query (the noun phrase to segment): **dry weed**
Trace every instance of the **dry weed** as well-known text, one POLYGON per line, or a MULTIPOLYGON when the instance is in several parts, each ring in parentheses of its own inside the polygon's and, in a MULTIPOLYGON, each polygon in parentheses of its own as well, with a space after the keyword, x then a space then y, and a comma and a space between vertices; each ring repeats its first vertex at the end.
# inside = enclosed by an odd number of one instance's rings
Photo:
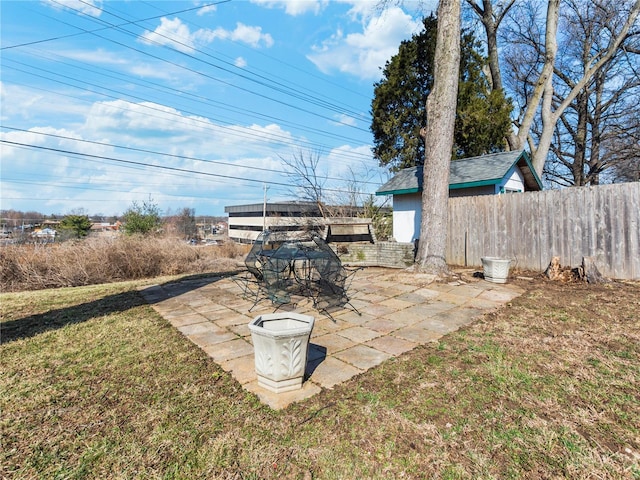
POLYGON ((131 237, 122 236, 117 238, 93 238, 56 244, 22 245, 7 245, 0 249, 0 288, 5 292, 87 285, 189 273, 193 274, 234 269, 238 258, 244 255, 246 248, 229 242, 222 245, 194 247, 176 239, 131 237))

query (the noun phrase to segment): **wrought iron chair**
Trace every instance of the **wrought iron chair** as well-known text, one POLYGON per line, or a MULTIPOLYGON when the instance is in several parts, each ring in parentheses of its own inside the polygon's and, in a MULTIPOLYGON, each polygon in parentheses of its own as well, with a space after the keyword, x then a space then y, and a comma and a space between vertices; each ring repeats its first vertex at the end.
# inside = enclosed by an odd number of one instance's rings
POLYGON ((316 293, 314 299, 314 303, 319 310, 322 310, 328 313, 328 308, 350 306, 358 315, 362 315, 351 303, 348 295, 348 291, 355 275, 362 267, 358 267, 354 269, 345 267, 338 256, 324 240, 320 236, 315 236, 313 240, 317 247, 324 255, 314 260, 314 266, 316 278, 313 279, 316 287, 316 293))
POLYGON ((263 267, 260 259, 267 237, 268 239, 269 231, 263 231, 258 235, 244 261, 247 270, 243 276, 234 278, 235 283, 241 287, 243 298, 256 300, 259 293, 260 284, 263 278, 263 267))
POLYGON ((285 258, 278 258, 276 255, 260 256, 262 279, 258 285, 258 290, 256 294, 254 304, 248 311, 252 311, 262 300, 270 300, 273 305, 278 309, 283 305, 292 303, 290 290, 291 280, 291 273, 290 262, 285 258))

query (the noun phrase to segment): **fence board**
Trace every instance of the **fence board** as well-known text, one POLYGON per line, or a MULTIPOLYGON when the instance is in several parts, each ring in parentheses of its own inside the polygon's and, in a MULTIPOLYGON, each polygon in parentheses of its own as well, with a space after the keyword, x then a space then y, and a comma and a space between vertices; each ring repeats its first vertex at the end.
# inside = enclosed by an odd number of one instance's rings
POLYGON ((466 259, 469 266, 481 266, 481 256, 501 256, 515 260, 518 268, 544 271, 552 256, 560 256, 562 265, 576 267, 585 255, 593 257, 602 274, 608 277, 624 279, 640 279, 640 182, 631 183, 590 187, 577 187, 560 190, 491 196, 459 197, 449 199, 449 219, 448 232, 450 240, 447 250, 447 262, 463 266, 466 259))

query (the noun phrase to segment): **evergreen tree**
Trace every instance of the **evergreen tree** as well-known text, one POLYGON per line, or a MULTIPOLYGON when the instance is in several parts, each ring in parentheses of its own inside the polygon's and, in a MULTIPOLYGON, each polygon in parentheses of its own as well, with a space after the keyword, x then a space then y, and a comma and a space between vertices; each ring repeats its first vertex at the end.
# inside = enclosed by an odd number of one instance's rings
POLYGON ((87 215, 66 215, 60 222, 59 228, 65 233, 67 238, 72 236, 76 238, 81 238, 86 236, 90 231, 92 224, 87 215))
POLYGON ((134 201, 132 205, 124 214, 123 217, 124 223, 123 228, 125 233, 129 235, 138 234, 144 235, 157 233, 161 226, 160 212, 157 205, 145 202, 141 205, 134 201))
MULTIPOLYGON (((401 43, 398 53, 387 62, 383 70, 383 79, 375 84, 371 128, 374 138, 373 152, 381 166, 388 166, 391 171, 422 164, 424 160, 424 138, 420 135, 426 124, 426 99, 433 86, 434 60, 437 30, 437 19, 433 16, 423 19, 424 31, 401 43)), ((492 90, 483 71, 486 61, 478 52, 479 44, 471 33, 461 35, 460 75, 454 137, 453 158, 461 158, 503 151, 506 145, 505 138, 509 131, 512 106, 501 90, 492 90)))

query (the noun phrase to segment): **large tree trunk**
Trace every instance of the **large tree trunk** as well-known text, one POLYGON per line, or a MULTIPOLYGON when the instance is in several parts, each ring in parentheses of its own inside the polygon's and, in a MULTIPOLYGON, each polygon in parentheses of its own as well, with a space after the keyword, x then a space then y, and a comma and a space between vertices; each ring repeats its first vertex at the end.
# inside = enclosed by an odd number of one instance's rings
POLYGON ((460 0, 440 0, 438 8, 438 28, 435 58, 434 84, 426 103, 427 118, 423 183, 421 227, 418 254, 418 270, 442 275, 448 272, 445 256, 447 232, 449 170, 453 144, 459 72, 460 50, 460 0))

